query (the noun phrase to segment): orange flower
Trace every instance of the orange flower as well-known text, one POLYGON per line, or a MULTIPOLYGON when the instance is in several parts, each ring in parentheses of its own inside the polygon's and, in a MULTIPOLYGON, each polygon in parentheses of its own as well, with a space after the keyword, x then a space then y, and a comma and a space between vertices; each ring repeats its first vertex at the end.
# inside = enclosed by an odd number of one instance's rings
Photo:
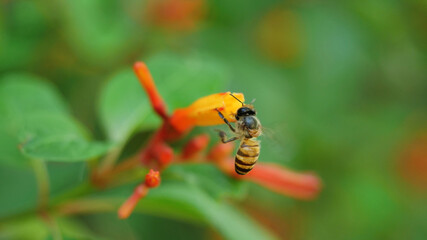
MULTIPOLYGON (((157 131, 141 152, 141 163, 162 170, 170 164, 175 157, 173 150, 167 143, 180 138, 195 126, 204 126, 224 124, 217 111, 218 109, 229 122, 236 122, 235 114, 245 100, 242 93, 234 93, 233 97, 229 92, 214 94, 200 98, 187 107, 175 110, 171 117, 167 113, 165 104, 155 85, 146 65, 141 62, 134 64, 134 70, 150 99, 153 109, 163 120, 163 124, 157 131)), ((210 159, 226 174, 238 179, 251 181, 271 190, 281 194, 301 199, 310 199, 316 197, 322 186, 321 181, 316 175, 309 173, 297 173, 276 164, 258 163, 250 173, 244 176, 236 174, 234 168, 234 160, 230 155, 233 150, 234 144, 219 144, 212 148, 209 154, 203 157, 202 152, 209 143, 209 135, 199 135, 189 141, 182 151, 181 156, 183 160, 198 158, 202 160, 210 159)), ((127 218, 131 213, 139 200, 147 194, 149 188, 156 187, 160 184, 160 173, 150 169, 144 182, 137 186, 130 197, 121 207, 118 213, 120 218, 127 218)))
MULTIPOLYGON (((168 116, 166 110, 167 108, 162 98, 157 89, 146 65, 142 62, 138 62, 134 64, 134 70, 141 84, 147 93, 153 108, 158 115, 164 119, 167 124, 174 128, 177 132, 182 134, 187 132, 195 126, 206 126, 224 124, 223 120, 220 118, 216 109, 220 110, 225 117, 230 122, 236 122, 234 115, 241 106, 241 103, 231 96, 229 92, 213 94, 198 99, 189 106, 188 107, 175 110, 172 116, 168 116)), ((234 96, 242 102, 244 102, 244 95, 241 93, 233 93, 234 96)))
MULTIPOLYGON (((236 122, 234 115, 241 106, 241 103, 232 97, 230 92, 214 94, 200 98, 193 103, 189 107, 175 110, 173 114, 170 119, 171 125, 176 129, 182 132, 185 132, 189 130, 194 126, 201 126, 218 125, 224 123, 222 119, 220 118, 216 109, 220 110, 226 119, 230 122, 236 122)), ((244 95, 240 93, 233 93, 233 95, 241 101, 244 102, 244 95)))

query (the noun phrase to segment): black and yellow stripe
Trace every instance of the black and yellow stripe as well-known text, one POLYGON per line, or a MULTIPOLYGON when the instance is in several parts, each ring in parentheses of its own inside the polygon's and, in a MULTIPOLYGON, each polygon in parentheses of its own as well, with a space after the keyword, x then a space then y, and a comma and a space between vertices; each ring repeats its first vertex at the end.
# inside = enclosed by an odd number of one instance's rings
POLYGON ((247 174, 254 166, 258 159, 260 150, 260 146, 258 141, 254 139, 243 139, 241 143, 238 151, 235 158, 235 170, 237 174, 243 175, 247 174))

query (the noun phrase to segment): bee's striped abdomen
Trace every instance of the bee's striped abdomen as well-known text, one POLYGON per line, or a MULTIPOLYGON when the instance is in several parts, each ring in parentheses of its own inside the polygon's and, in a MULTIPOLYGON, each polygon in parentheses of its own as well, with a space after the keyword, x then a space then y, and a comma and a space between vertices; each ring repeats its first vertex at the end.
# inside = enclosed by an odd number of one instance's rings
POLYGON ((259 156, 260 148, 259 142, 257 140, 253 139, 243 139, 241 143, 238 151, 235 158, 235 170, 237 174, 243 175, 247 174, 254 166, 259 156))

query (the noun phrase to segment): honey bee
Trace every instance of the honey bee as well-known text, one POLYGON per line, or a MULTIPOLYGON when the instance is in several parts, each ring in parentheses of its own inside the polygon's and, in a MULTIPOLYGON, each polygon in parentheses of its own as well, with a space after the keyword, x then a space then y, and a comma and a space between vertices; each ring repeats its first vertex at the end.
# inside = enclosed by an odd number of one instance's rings
POLYGON ((245 104, 233 95, 229 94, 242 104, 242 107, 238 109, 235 115, 236 123, 236 130, 218 109, 215 109, 224 122, 226 123, 235 136, 226 140, 227 136, 224 131, 218 130, 220 139, 224 143, 231 142, 237 140, 241 140, 240 145, 235 157, 235 172, 241 175, 244 175, 251 171, 258 159, 260 151, 260 142, 256 138, 262 134, 262 128, 260 122, 256 116, 256 112, 254 108, 251 104, 245 104))

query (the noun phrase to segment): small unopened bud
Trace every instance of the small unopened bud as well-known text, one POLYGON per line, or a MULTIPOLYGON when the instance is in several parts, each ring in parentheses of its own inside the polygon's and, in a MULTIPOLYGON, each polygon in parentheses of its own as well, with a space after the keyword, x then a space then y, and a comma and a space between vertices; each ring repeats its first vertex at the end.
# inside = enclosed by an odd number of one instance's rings
POLYGON ((182 158, 185 159, 190 159, 194 158, 202 151, 206 148, 209 142, 209 135, 205 134, 201 134, 203 135, 199 135, 191 139, 185 146, 182 153, 182 158))
POLYGON ((145 63, 141 62, 136 62, 134 65, 134 71, 138 78, 138 79, 148 95, 152 106, 153 108, 159 116, 161 116, 164 120, 168 119, 167 110, 166 111, 166 106, 161 96, 158 91, 156 86, 153 80, 150 72, 147 67, 145 63))
POLYGON ((160 143, 153 148, 153 153, 156 160, 160 163, 161 167, 164 167, 170 164, 172 161, 174 157, 174 154, 173 149, 166 144, 164 143, 160 143))
POLYGON ((208 157, 209 160, 212 160, 218 162, 222 161, 226 159, 230 156, 234 149, 234 144, 232 143, 222 144, 224 143, 218 143, 214 147, 213 146, 209 152, 208 157))
POLYGON ((149 188, 153 188, 159 186, 159 185, 161 181, 160 175, 159 171, 156 171, 152 169, 151 168, 149 172, 146 176, 145 181, 145 185, 149 188))

